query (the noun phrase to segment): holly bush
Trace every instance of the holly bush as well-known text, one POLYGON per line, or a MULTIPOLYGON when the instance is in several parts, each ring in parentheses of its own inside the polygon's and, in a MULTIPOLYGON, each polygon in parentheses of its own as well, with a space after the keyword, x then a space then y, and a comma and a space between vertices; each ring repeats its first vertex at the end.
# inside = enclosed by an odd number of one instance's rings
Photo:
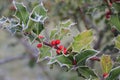
POLYGON ((119 63, 120 59, 119 54, 115 54, 118 56, 113 57, 112 53, 113 54, 117 52, 118 53, 119 53, 120 47, 120 34, 119 36, 120 28, 120 0, 75 0, 77 1, 71 0, 73 1, 67 0, 56 0, 52 2, 57 4, 58 5, 52 4, 56 6, 55 8, 50 7, 47 9, 45 8, 43 3, 41 2, 36 2, 35 4, 31 4, 29 8, 27 7, 22 3, 17 2, 13 1, 14 7, 13 5, 10 9, 16 13, 10 17, 5 17, 3 16, 0 20, 1 25, 1 29, 3 29, 9 32, 10 32, 11 36, 15 36, 19 39, 23 39, 28 42, 30 46, 31 46, 37 49, 36 53, 32 56, 36 59, 33 60, 38 63, 43 61, 47 61, 47 64, 51 66, 51 69, 55 65, 59 65, 60 67, 66 69, 64 70, 70 73, 70 72, 74 71, 79 75, 77 76, 82 77, 87 80, 117 80, 119 79, 120 69, 119 63), (60 16, 60 20, 62 20, 56 26, 49 30, 49 31, 46 37, 46 26, 50 26, 46 23, 53 19, 48 19, 57 15, 60 16), (107 38, 106 42, 108 41, 107 45, 105 44, 103 49, 99 49, 101 41, 101 39, 103 36, 105 32, 107 32, 111 33, 107 38), (97 70, 93 67, 92 66, 96 61, 101 65, 102 73, 98 74, 97 70), (54 16, 47 15, 49 14, 49 9, 53 9, 51 11, 55 10, 55 14, 51 14, 54 16), (80 25, 82 20, 83 21, 85 29, 80 29, 80 25), (93 24, 97 24, 101 23, 101 22, 105 24, 100 26, 103 28, 97 27, 93 24), (110 54, 106 54, 107 50, 110 50, 110 54), (99 37, 98 42, 96 42, 96 37, 99 37), (78 30, 79 31, 74 30, 75 26, 78 30), (96 36, 97 31, 98 32, 100 33, 96 36), (97 44, 93 47, 93 43, 97 44), (94 16, 98 15, 98 17, 94 16), (111 40, 112 44, 110 42, 111 40), (112 37, 111 36, 112 33, 112 37))

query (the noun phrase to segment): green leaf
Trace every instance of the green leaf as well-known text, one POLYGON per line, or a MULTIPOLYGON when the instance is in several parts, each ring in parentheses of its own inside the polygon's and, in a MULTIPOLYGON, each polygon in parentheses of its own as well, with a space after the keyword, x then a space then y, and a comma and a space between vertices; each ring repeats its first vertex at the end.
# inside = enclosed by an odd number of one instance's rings
POLYGON ((65 28, 72 27, 70 26, 75 25, 75 23, 73 23, 70 19, 68 20, 60 23, 61 28, 62 27, 65 28))
POLYGON ((72 66, 72 61, 67 57, 63 55, 59 55, 61 56, 57 56, 54 58, 52 58, 48 64, 52 64, 57 62, 61 67, 65 66, 69 68, 72 66))
POLYGON ((113 7, 118 11, 120 11, 120 3, 113 3, 113 7))
POLYGON ((84 51, 83 51, 78 54, 74 56, 75 61, 76 59, 77 65, 81 66, 79 65, 85 65, 86 60, 97 53, 97 51, 93 50, 86 50, 84 51))
POLYGON ((120 49, 120 35, 118 35, 115 40, 115 47, 119 49, 120 49))
POLYGON ((120 31, 120 23, 119 16, 117 15, 112 15, 110 19, 110 21, 116 28, 116 29, 120 31))
POLYGON ((43 24, 37 23, 33 25, 35 25, 35 26, 33 30, 34 33, 38 35, 39 35, 44 28, 43 24))
POLYGON ((3 17, 1 18, 0 19, 0 23, 3 23, 7 21, 7 18, 3 17))
POLYGON ((27 23, 29 18, 29 13, 26 8, 22 3, 20 3, 13 1, 15 2, 13 2, 15 6, 17 9, 15 15, 19 20, 20 18, 20 25, 22 25, 24 31, 27 27, 27 23))
POLYGON ((103 73, 109 73, 112 68, 112 61, 110 55, 102 55, 101 59, 100 60, 101 65, 103 73))
POLYGON ((38 5, 33 9, 33 10, 30 16, 30 17, 33 21, 38 22, 44 23, 45 19, 46 21, 47 15, 47 11, 43 5, 43 3, 42 3, 38 5))
POLYGON ((80 74, 81 72, 81 76, 82 75, 87 79, 91 78, 91 76, 93 80, 94 79, 98 78, 94 71, 88 67, 82 66, 84 67, 79 67, 78 70, 80 74))
POLYGON ((44 7, 42 3, 40 4, 35 7, 30 15, 30 18, 27 25, 28 27, 28 29, 26 29, 26 32, 29 32, 33 30, 36 34, 40 34, 40 32, 44 29, 43 25, 45 20, 46 20, 47 16, 47 11, 44 7))
POLYGON ((70 29, 61 28, 60 33, 58 34, 59 36, 60 41, 62 39, 70 34, 70 29))
POLYGON ((114 68, 111 70, 109 76, 105 79, 108 80, 115 80, 120 74, 120 66, 119 66, 115 68, 114 68))
POLYGON ((58 30, 57 29, 53 29, 50 34, 50 39, 55 39, 55 36, 58 30))
POLYGON ((47 58, 50 58, 51 56, 51 51, 50 53, 51 48, 47 46, 43 45, 39 50, 40 50, 40 55, 39 53, 38 61, 41 61, 47 58))
POLYGON ((83 49, 87 46, 90 45, 90 44, 93 40, 93 34, 92 30, 87 30, 79 34, 75 37, 74 36, 74 40, 72 44, 73 50, 73 51, 78 52, 83 49))

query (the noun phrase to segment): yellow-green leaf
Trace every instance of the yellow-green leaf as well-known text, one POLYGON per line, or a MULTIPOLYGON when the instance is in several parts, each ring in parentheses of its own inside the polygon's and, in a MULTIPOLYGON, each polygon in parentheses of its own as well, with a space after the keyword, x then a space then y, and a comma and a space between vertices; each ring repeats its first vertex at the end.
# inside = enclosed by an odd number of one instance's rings
POLYGON ((102 55, 101 60, 100 61, 103 73, 109 73, 111 71, 112 67, 112 61, 110 55, 102 55))
MULTIPOLYGON (((93 34, 92 30, 87 30, 79 34, 75 37, 74 36, 74 40, 72 44, 73 50, 78 52, 82 49, 86 48, 86 46, 90 45, 90 44, 93 40, 93 34)), ((89 48, 89 47, 88 46, 88 48, 89 48)))
POLYGON ((115 48, 116 46, 119 50, 120 48, 120 35, 116 37, 118 38, 115 39, 115 48))

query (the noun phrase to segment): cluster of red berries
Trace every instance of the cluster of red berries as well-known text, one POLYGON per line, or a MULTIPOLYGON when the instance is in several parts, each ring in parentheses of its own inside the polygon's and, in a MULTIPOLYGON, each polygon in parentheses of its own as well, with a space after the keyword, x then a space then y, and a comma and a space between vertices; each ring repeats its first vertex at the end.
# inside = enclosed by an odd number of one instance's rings
POLYGON ((52 40, 50 44, 52 45, 52 48, 53 46, 56 50, 57 48, 56 53, 59 55, 62 53, 66 55, 67 53, 67 49, 62 45, 58 45, 60 44, 60 40, 59 39, 57 40, 52 40))
MULTIPOLYGON (((52 40, 49 45, 52 47, 54 47, 56 49, 56 53, 59 55, 62 53, 66 55, 67 55, 67 49, 62 45, 60 45, 61 41, 58 39, 56 40, 52 40)), ((42 47, 42 43, 38 43, 40 44, 37 44, 37 48, 41 48, 42 47)), ((39 39, 43 39, 45 37, 41 35, 38 36, 39 39)))

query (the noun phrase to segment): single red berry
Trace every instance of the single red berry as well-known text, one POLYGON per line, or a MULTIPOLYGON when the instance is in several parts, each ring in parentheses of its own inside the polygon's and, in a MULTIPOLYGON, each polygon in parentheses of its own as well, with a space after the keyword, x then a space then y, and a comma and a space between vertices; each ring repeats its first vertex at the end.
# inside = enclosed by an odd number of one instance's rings
POLYGON ((42 47, 42 43, 38 43, 40 44, 37 44, 37 48, 41 48, 42 47))
POLYGON ((65 49, 64 48, 64 47, 65 46, 61 45, 57 47, 61 50, 65 49))
POLYGON ((57 45, 60 44, 60 40, 55 40, 55 44, 57 45))
POLYGON ((106 19, 109 19, 110 17, 110 15, 106 15, 106 19))
POLYGON ((106 19, 109 19, 111 15, 111 11, 109 9, 105 14, 106 19))
POLYGON ((112 3, 109 3, 109 6, 112 7, 112 3))
POLYGON ((72 64, 75 65, 77 64, 76 59, 75 61, 74 59, 72 64))
POLYGON ((63 50, 63 54, 67 55, 67 49, 65 47, 63 50))
POLYGON ((52 40, 51 43, 52 46, 55 46, 56 45, 55 40, 52 40))
POLYGON ((57 49, 56 52, 59 56, 61 52, 61 50, 57 49))
POLYGON ((38 36, 39 39, 43 39, 45 37, 41 35, 38 36))
POLYGON ((10 9, 12 11, 16 11, 16 10, 15 6, 10 6, 9 10, 10 9))
POLYGON ((105 78, 107 78, 109 74, 108 73, 104 73, 103 76, 105 78))

